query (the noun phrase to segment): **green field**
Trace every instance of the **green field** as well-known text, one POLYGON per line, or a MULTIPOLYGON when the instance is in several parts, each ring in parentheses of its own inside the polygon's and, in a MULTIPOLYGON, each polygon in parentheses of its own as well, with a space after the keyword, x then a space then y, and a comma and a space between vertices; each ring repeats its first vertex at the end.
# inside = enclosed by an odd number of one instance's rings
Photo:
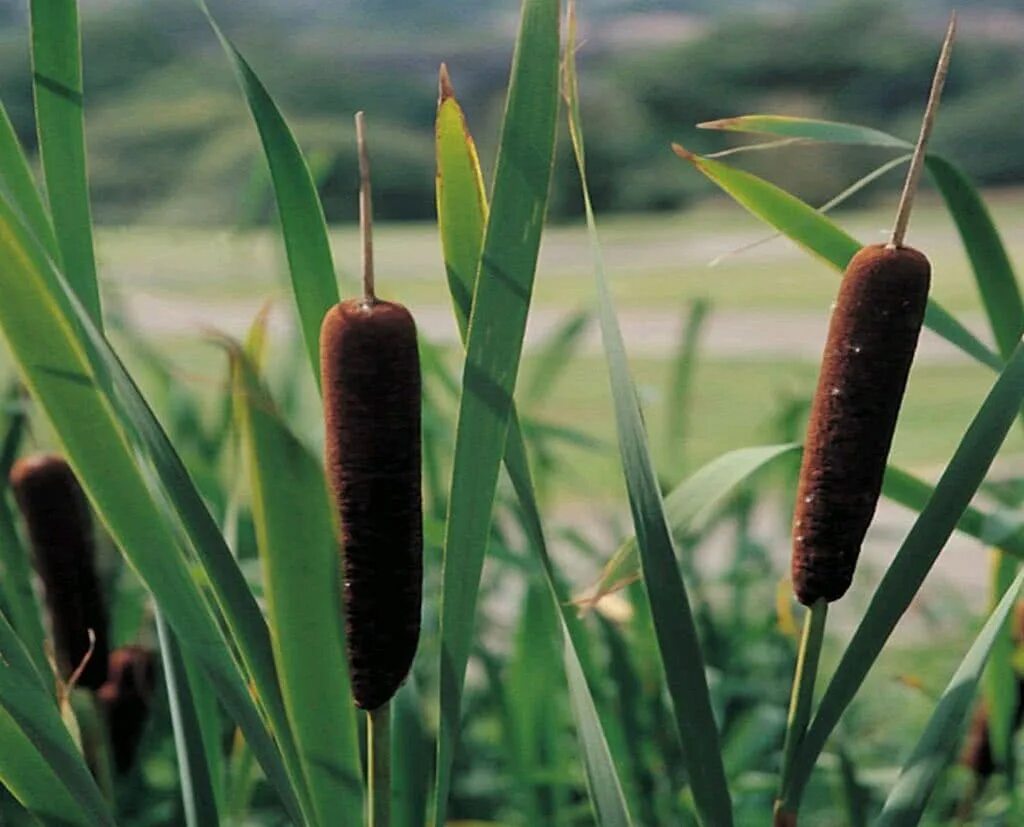
MULTIPOLYGON (((645 314, 664 320, 666 314, 678 314, 680 327, 688 301, 704 297, 712 303, 710 325, 731 323, 741 343, 726 354, 703 350, 695 377, 690 433, 682 449, 688 465, 703 462, 731 448, 778 438, 771 424, 785 402, 811 394, 815 378, 820 329, 836 290, 836 272, 779 238, 710 266, 710 260, 764 237, 763 227, 734 206, 713 200, 680 215, 609 218, 601 223, 608 266, 623 317, 641 328, 645 314), (762 352, 768 342, 742 336, 744 320, 776 318, 780 325, 808 324, 795 338, 806 345, 800 354, 773 357, 762 352)), ((131 229, 101 230, 99 248, 105 279, 120 297, 139 297, 172 308, 177 321, 138 319, 143 329, 155 322, 159 342, 175 361, 183 381, 202 390, 222 381, 221 359, 203 341, 203 327, 221 326, 237 334, 265 301, 274 300, 282 317, 291 312, 280 247, 274 231, 131 229)), ((926 361, 915 368, 894 448, 894 460, 931 475, 945 463, 993 379, 988 370, 961 359, 926 361)), ((405 301, 422 318, 448 323, 448 302, 435 228, 423 225, 383 225, 376 233, 378 284, 382 295, 405 301)), ((575 427, 611 446, 614 435, 605 368, 592 337, 564 367, 549 397, 528 411, 545 422, 575 427)), ((910 241, 928 252, 934 266, 933 295, 988 340, 978 293, 954 229, 938 203, 925 198, 912 223, 910 241)), ((585 235, 579 225, 551 227, 545 238, 534 304, 535 314, 566 314, 591 305, 593 286, 585 235)), ((675 337, 634 349, 633 364, 646 408, 649 428, 666 477, 678 478, 681 470, 664 461, 665 398, 677 341, 675 337)), ((619 496, 620 474, 614 452, 571 447, 562 452, 568 483, 555 497, 574 501, 595 496, 619 496)), ((1012 191, 994 194, 991 200, 1012 256, 1024 259, 1024 195, 1012 191)), ((838 214, 837 219, 861 240, 881 238, 890 214, 886 207, 838 214)), ((339 227, 333 231, 335 256, 347 293, 358 254, 354 227, 339 227)), ((543 352, 543 336, 525 356, 524 380, 528 380, 543 352)), ((307 433, 316 439, 315 406, 308 405, 307 433)), ((295 352, 281 346, 275 355, 279 363, 295 352)), ((1009 441, 1012 449, 1024 448, 1017 431, 1009 441)), ((458 369, 455 348, 447 343, 453 369, 458 369)))

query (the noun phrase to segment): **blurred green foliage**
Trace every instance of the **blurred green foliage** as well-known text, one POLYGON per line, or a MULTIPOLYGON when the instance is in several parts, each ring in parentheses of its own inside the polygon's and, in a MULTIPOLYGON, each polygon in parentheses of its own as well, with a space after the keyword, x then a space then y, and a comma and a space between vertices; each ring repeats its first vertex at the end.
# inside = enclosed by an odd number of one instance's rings
MULTIPOLYGON (((658 17, 639 27, 647 35, 621 35, 652 7, 620 2, 594 12, 595 25, 580 56, 587 80, 582 90, 595 207, 601 212, 679 209, 709 185, 683 172, 667 148, 671 139, 705 152, 723 148, 723 136, 693 130, 698 121, 757 111, 842 118, 914 137, 940 35, 943 3, 826 2, 750 8, 726 3, 711 17, 706 2, 656 7, 677 14, 678 39, 657 34, 658 17)), ((365 108, 371 125, 377 214, 383 218, 420 219, 434 216, 432 128, 437 66, 446 59, 476 135, 497 135, 513 20, 497 0, 472 6, 405 3, 400 11, 367 3, 224 4, 216 10, 278 99, 315 166, 329 220, 354 219, 356 173, 351 113, 365 108)), ((104 223, 249 223, 273 216, 256 138, 201 15, 176 0, 99 3, 82 11, 91 173, 96 218, 104 223)), ((999 3, 969 3, 934 145, 986 186, 1024 181, 1024 122, 1019 91, 1024 85, 1024 53, 991 34, 999 3)), ((813 202, 826 200, 882 159, 877 150, 800 147, 763 157, 752 152, 743 163, 813 202)), ((15 6, 0 5, 0 93, 23 140, 34 145, 26 37, 15 6)), ((557 218, 579 213, 578 186, 564 135, 553 185, 551 212, 557 218)), ((497 147, 480 147, 486 169, 497 147)))

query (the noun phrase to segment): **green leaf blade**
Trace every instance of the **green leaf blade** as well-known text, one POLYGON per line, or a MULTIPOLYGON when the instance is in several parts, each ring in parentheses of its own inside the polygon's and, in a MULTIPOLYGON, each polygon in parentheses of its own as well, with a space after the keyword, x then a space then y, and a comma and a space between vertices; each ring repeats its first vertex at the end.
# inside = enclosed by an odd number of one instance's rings
POLYGON ((876 590, 869 606, 842 657, 795 758, 791 785, 785 796, 787 809, 794 810, 825 742, 863 682, 900 618, 906 610, 981 483, 1024 401, 1024 347, 1023 343, 1017 349, 991 390, 965 434, 927 504, 904 541, 876 590))
POLYGON ((362 805, 362 777, 357 727, 345 651, 339 552, 322 468, 281 419, 244 353, 233 353, 234 367, 233 395, 253 496, 253 513, 277 661, 287 715, 295 736, 310 793, 321 824, 339 823, 340 814, 360 812, 362 805))
MULTIPOLYGON (((77 0, 30 0, 33 83, 38 137, 47 192, 62 263, 69 283, 94 322, 101 327, 102 321, 94 252, 87 177, 84 130, 81 53, 77 0)), ((34 228, 40 218, 30 209, 26 215, 34 228)), ((47 234, 39 239, 47 245, 47 234)))
POLYGON ((486 228, 467 342, 462 396, 458 416, 444 560, 441 612, 440 722, 434 824, 444 824, 456 734, 460 727, 462 689, 472 636, 479 582, 491 520, 491 512, 512 409, 512 395, 517 377, 551 175, 558 104, 559 33, 559 0, 524 0, 498 159, 491 212, 486 228))

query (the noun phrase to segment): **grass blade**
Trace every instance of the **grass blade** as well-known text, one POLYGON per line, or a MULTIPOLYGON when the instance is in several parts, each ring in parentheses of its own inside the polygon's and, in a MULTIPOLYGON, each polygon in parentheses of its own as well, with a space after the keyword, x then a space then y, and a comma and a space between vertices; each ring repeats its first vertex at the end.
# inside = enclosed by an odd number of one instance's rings
POLYGON ((0 779, 27 809, 44 818, 47 823, 82 825, 114 825, 114 820, 103 797, 62 719, 53 694, 38 672, 6 619, 0 616, 0 712, 0 779))
POLYGON ((692 391, 700 338, 710 310, 710 303, 705 299, 697 299, 691 303, 688 309, 678 349, 671 363, 671 380, 666 400, 666 416, 665 449, 674 466, 681 468, 685 467, 685 442, 689 428, 689 418, 693 401, 692 391))
POLYGON ((295 734, 303 769, 320 824, 341 824, 342 813, 358 814, 362 807, 362 781, 358 732, 346 661, 338 548, 322 467, 283 422, 244 353, 233 352, 233 393, 241 442, 249 472, 253 514, 279 674, 289 721, 295 734))
POLYGON ((117 359, 66 283, 4 200, 0 198, 0 251, 7 266, 0 269, 0 286, 6 298, 0 305, 0 326, 30 391, 50 420, 72 466, 115 541, 155 597, 184 648, 195 657, 218 692, 226 708, 245 731, 252 748, 289 809, 298 814, 295 792, 273 739, 251 697, 245 677, 251 677, 256 694, 273 723, 286 757, 291 746, 283 719, 272 659, 261 657, 270 650, 266 626, 234 560, 162 430, 117 359), (244 677, 199 583, 211 586, 251 674, 244 677), (199 575, 192 567, 200 560, 199 575))
MULTIPOLYGON (((985 512, 973 506, 967 506, 956 525, 957 529, 987 545, 995 546, 1024 561, 1024 524, 996 513, 985 512)), ((883 485, 883 494, 888 498, 917 512, 923 511, 934 492, 934 486, 897 467, 889 465, 886 470, 883 485)))
MULTIPOLYGON (((586 677, 580 652, 584 651, 583 630, 573 613, 548 552, 522 432, 513 401, 505 450, 505 464, 522 508, 524 528, 538 554, 551 597, 558 611, 563 660, 567 676, 571 703, 589 791, 598 824, 604 827, 630 827, 631 821, 619 779, 586 677)), ((460 336, 465 344, 482 247, 487 214, 487 203, 475 147, 446 72, 442 67, 441 94, 437 115, 438 211, 446 268, 460 336)))
POLYGON ((991 614, 950 681, 931 716, 925 730, 906 763, 879 816, 874 823, 878 827, 910 827, 919 823, 928 800, 959 739, 963 722, 968 712, 987 659, 998 635, 1008 619, 1024 581, 1024 572, 1020 572, 1012 582, 991 614))
POLYGON ((257 127, 271 174, 301 330, 317 387, 320 382, 319 359, 319 333, 322 320, 327 310, 339 301, 339 295, 323 210, 310 169, 283 116, 259 78, 241 54, 221 30, 203 0, 196 0, 227 54, 244 94, 257 127))
MULTIPOLYGON (((81 52, 77 0, 30 0, 33 84, 38 140, 47 193, 62 264, 68 282, 95 324, 102 329, 102 319, 93 245, 85 150, 81 52)), ((25 214, 30 227, 38 234, 39 216, 30 208, 25 214)), ((50 236, 45 232, 38 237, 45 248, 50 236)))
POLYGON ((425 827, 429 797, 430 776, 428 769, 433 758, 432 743, 423 723, 420 697, 414 678, 410 678, 397 692, 393 705, 393 796, 392 827, 425 827))
POLYGON ((570 132, 582 188, 599 302, 599 317, 609 372, 621 456, 648 597, 651 605, 660 658, 666 678, 694 802, 703 824, 726 827, 732 823, 731 801, 723 767, 718 733, 704 670, 704 660, 687 595, 677 564, 675 551, 648 446, 641 413, 604 269, 594 214, 589 195, 579 114, 575 59, 575 17, 570 4, 570 22, 565 64, 570 132))
POLYGON ((1019 286, 1003 242, 987 208, 979 193, 960 169, 939 156, 930 155, 927 160, 927 168, 938 186, 948 209, 953 218, 970 261, 981 296, 998 348, 1004 359, 1008 359, 1024 331, 1024 307, 1019 286))
POLYGON ((791 784, 785 795, 786 810, 794 811, 825 742, 863 682, 900 618, 907 609, 986 474, 1024 400, 1024 347, 1023 343, 1017 349, 993 387, 965 434, 929 500, 888 568, 837 667, 795 758, 791 784))
POLYGON ((202 735, 203 731, 188 677, 183 655, 169 627, 157 611, 156 622, 162 658, 164 678, 168 696, 186 827, 197 827, 220 823, 215 787, 202 735))
MULTIPOLYGON (((942 156, 929 154, 926 159, 927 168, 938 187, 957 228, 971 264, 999 351, 1004 360, 1009 358, 1024 330, 1024 302, 1004 244, 981 196, 961 170, 942 156)), ((847 123, 781 116, 751 115, 700 124, 707 128, 791 137, 827 143, 872 145, 904 149, 912 148, 911 143, 879 131, 847 123)))
POLYGON ((912 148, 912 144, 882 131, 849 123, 798 117, 754 114, 699 123, 698 128, 777 136, 811 141, 844 144, 867 145, 900 149, 912 148))
MULTIPOLYGON (((797 244, 820 258, 842 273, 850 259, 861 247, 860 243, 817 210, 778 187, 756 176, 711 159, 695 155, 676 145, 676 152, 695 167, 752 214, 774 227, 797 244)), ((998 372, 1004 361, 933 299, 929 299, 925 320, 926 326, 971 357, 998 372)))
POLYGON ((582 310, 569 316, 560 326, 553 331, 547 341, 535 353, 536 364, 529 376, 521 397, 528 406, 539 403, 545 399, 559 376, 571 360, 573 354, 580 343, 590 321, 591 315, 589 310, 582 310))
POLYGON ((6 190, 8 198, 20 213, 23 220, 46 250, 51 258, 58 259, 60 255, 54 231, 27 159, 5 108, 0 103, 0 187, 6 190))
POLYGON ((441 614, 440 721, 434 825, 444 825, 455 740, 460 726, 462 690, 473 632, 479 582, 491 521, 491 512, 512 409, 512 397, 519 366, 551 175, 558 101, 560 0, 524 0, 497 164, 491 213, 487 222, 467 341, 462 395, 458 417, 444 555, 441 614))
MULTIPOLYGON (((756 474, 776 461, 798 454, 802 446, 794 443, 744 448, 723 454, 700 468, 667 495, 664 505, 669 528, 673 537, 680 539, 692 533, 730 494, 756 474)), ((630 538, 622 544, 606 565, 599 579, 581 602, 591 605, 605 595, 622 587, 636 578, 640 570, 636 539, 630 538)))

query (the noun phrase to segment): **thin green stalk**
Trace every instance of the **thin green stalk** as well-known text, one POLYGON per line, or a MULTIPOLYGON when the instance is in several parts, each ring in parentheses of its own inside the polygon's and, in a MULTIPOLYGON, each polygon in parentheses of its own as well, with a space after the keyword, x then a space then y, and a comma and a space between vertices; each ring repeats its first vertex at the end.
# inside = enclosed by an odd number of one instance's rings
POLYGON ((390 725, 390 701, 378 709, 368 713, 369 723, 367 730, 368 754, 368 827, 390 827, 391 760, 390 725))
POLYGON ((781 803, 788 785, 791 768, 796 749, 804 735, 810 720, 816 678, 824 635, 828 604, 823 598, 819 598, 805 614, 803 629, 797 660, 785 735, 779 799, 776 809, 775 820, 776 827, 787 824, 788 813, 782 812, 781 803))

